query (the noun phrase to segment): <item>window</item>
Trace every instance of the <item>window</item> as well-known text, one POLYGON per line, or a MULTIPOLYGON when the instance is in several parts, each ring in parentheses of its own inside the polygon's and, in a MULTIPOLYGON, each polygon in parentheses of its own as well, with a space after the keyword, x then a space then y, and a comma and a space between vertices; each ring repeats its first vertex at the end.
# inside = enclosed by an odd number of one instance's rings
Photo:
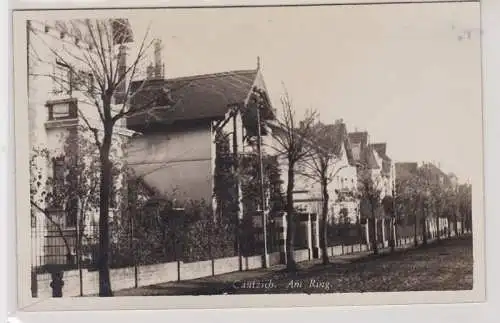
POLYGON ((72 88, 75 90, 85 90, 87 86, 87 82, 88 76, 85 72, 81 71, 79 71, 73 76, 72 83, 72 88))
POLYGON ((69 106, 68 104, 57 104, 53 106, 52 107, 52 113, 53 119, 60 119, 70 117, 69 106))
POLYGON ((76 99, 65 99, 63 100, 49 101, 45 104, 48 108, 48 120, 56 120, 73 118, 77 118, 77 108, 78 108, 76 99))
POLYGON ((83 91, 87 91, 88 93, 92 93, 94 89, 94 78, 92 74, 84 71, 80 70, 73 76, 71 88, 74 90, 83 91))
POLYGON ((54 181, 53 190, 54 190, 53 194, 54 198, 53 205, 55 207, 62 207, 62 200, 61 196, 63 195, 65 190, 64 186, 65 182, 65 168, 64 157, 53 158, 53 177, 54 181))
POLYGON ((60 157, 58 158, 54 158, 54 166, 53 170, 54 174, 53 175, 55 180, 57 184, 63 184, 64 180, 65 172, 64 157, 60 157))
POLYGON ((53 92, 56 94, 67 94, 72 95, 72 87, 73 79, 71 69, 69 65, 57 59, 54 67, 53 76, 53 92))
POLYGON ((66 216, 65 223, 66 227, 76 227, 77 223, 78 207, 78 198, 74 197, 68 200, 66 207, 66 216))

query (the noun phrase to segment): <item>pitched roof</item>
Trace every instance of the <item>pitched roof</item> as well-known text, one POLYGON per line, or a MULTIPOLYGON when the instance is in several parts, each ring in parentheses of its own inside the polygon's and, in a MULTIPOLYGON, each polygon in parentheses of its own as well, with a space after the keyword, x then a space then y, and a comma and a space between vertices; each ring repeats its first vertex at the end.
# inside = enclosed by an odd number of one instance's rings
POLYGON ((144 112, 130 116, 127 120, 127 126, 131 128, 140 127, 150 123, 163 124, 169 124, 180 121, 209 119, 210 120, 218 120, 223 119, 231 106, 243 104, 247 98, 259 74, 259 70, 241 70, 228 72, 167 79, 155 79, 144 81, 137 81, 132 84, 132 93, 137 92, 131 100, 131 109, 140 107, 154 101, 153 107, 144 112), (171 93, 166 95, 167 89, 171 93))
POLYGON ((355 161, 364 165, 369 169, 376 169, 380 168, 375 157, 374 152, 374 148, 370 145, 368 145, 368 132, 352 132, 348 134, 349 140, 351 144, 359 145, 359 149, 353 150, 353 157, 355 161))
POLYGON ((395 164, 396 178, 407 178, 412 176, 417 173, 418 169, 418 163, 414 162, 397 162, 395 164))
POLYGON ((424 163, 421 168, 425 171, 426 171, 426 175, 431 179, 436 181, 441 179, 444 183, 449 184, 451 181, 448 175, 437 166, 432 163, 424 163))
POLYGON ((373 143, 375 144, 371 144, 371 145, 380 156, 382 158, 389 161, 392 160, 387 156, 386 151, 387 144, 385 143, 373 143))
POLYGON ((365 147, 366 147, 368 140, 368 133, 366 132, 352 132, 348 134, 349 140, 351 144, 355 145, 355 149, 351 150, 353 151, 353 157, 356 162, 361 162, 365 147))
POLYGON ((332 134, 331 139, 329 144, 333 146, 334 152, 336 155, 340 154, 343 145, 344 145, 348 161, 351 165, 354 164, 354 158, 351 147, 347 130, 345 123, 341 122, 336 122, 335 124, 325 125, 326 129, 328 129, 328 132, 332 134))
POLYGON ((382 172, 386 174, 390 174, 391 167, 392 161, 387 155, 386 152, 387 144, 385 143, 376 143, 371 145, 373 148, 379 155, 382 159, 382 172))
POLYGON ((350 139, 351 143, 359 143, 363 145, 367 145, 368 141, 368 132, 352 132, 348 134, 350 139))
POLYGON ((369 169, 378 169, 381 167, 378 164, 375 156, 373 147, 369 146, 368 146, 364 149, 363 158, 360 162, 364 165, 369 169))

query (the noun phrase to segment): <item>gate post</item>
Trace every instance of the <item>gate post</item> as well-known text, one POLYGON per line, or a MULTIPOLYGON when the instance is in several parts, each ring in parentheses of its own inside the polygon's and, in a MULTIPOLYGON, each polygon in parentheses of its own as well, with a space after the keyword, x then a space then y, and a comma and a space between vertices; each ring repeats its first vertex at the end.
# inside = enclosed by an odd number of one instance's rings
POLYGON ((38 284, 37 275, 36 271, 32 269, 31 274, 31 287, 32 297, 34 298, 38 297, 38 284))
POLYGON ((62 289, 64 285, 63 276, 64 272, 62 271, 53 271, 52 273, 51 271, 52 282, 51 280, 50 286, 52 289, 52 297, 62 297, 62 289))

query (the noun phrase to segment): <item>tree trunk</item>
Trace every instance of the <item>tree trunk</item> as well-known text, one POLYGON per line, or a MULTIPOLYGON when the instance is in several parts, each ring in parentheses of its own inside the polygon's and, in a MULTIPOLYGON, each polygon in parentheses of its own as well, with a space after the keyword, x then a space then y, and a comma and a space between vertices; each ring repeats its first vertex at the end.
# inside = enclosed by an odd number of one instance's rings
POLYGON ((447 220, 448 220, 448 233, 447 231, 448 238, 451 238, 451 229, 452 231, 451 222, 451 218, 453 217, 449 216, 447 220))
POLYGON ((437 240, 439 243, 441 239, 441 235, 440 220, 440 214, 438 209, 436 216, 436 226, 437 236, 437 240))
POLYGON ((378 254, 378 245, 377 240, 378 242, 378 238, 376 235, 376 224, 377 226, 375 215, 375 209, 373 206, 373 202, 372 205, 372 214, 371 219, 368 219, 371 224, 369 227, 370 231, 370 233, 369 233, 371 237, 372 247, 373 252, 375 255, 378 254))
POLYGON ((418 245, 418 213, 414 211, 415 212, 414 219, 414 246, 417 247, 418 245))
POLYGON ((426 216, 424 216, 422 220, 422 233, 423 239, 422 244, 425 245, 427 244, 427 225, 426 216))
POLYGON ((467 230, 472 233, 472 207, 471 209, 472 204, 471 200, 468 199, 467 204, 467 230))
POLYGON ((458 218, 456 212, 453 216, 453 229, 456 237, 457 235, 458 237, 458 222, 457 224, 458 218))
MULTIPOLYGON (((110 122, 104 122, 104 135, 100 151, 101 172, 100 179, 100 195, 99 206, 100 210, 99 215, 99 257, 98 261, 99 277, 99 297, 108 297, 113 296, 110 279, 109 262, 110 241, 109 226, 109 210, 110 188, 112 184, 111 164, 109 156, 110 152, 113 130, 113 124, 110 122)), ((104 111, 110 110, 110 106, 104 106, 104 111)))
POLYGON ((394 216, 390 218, 390 223, 389 227, 390 233, 390 248, 391 252, 394 252, 395 250, 396 244, 396 240, 395 227, 396 225, 394 216))
POLYGON ((287 212, 286 217, 287 225, 286 246, 287 248, 286 253, 287 263, 287 271, 294 271, 297 269, 294 254, 294 247, 295 225, 295 220, 293 200, 294 180, 294 163, 289 162, 288 174, 287 193, 287 212))
POLYGON ((320 245, 322 254, 322 261, 324 265, 328 265, 329 261, 327 249, 328 245, 327 228, 328 204, 329 200, 329 196, 327 187, 327 183, 325 179, 322 179, 322 193, 323 197, 322 210, 322 223, 320 227, 321 235, 320 245))

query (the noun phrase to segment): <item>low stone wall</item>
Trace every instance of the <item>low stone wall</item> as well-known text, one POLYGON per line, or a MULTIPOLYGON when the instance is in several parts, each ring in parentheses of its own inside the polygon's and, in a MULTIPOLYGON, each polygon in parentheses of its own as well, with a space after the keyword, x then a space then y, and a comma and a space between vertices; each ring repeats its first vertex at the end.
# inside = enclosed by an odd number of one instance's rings
MULTIPOLYGON (((238 256, 188 263, 174 262, 123 268, 110 270, 111 281, 113 290, 118 290, 151 285, 180 280, 188 280, 233 272, 241 270, 238 256)), ((64 272, 63 297, 80 296, 80 271, 76 270, 64 272)), ((81 270, 82 291, 83 295, 98 295, 98 271, 81 270)), ((328 247, 328 255, 331 257, 354 253, 368 251, 368 246, 364 244, 356 244, 354 245, 336 246, 328 247)), ((52 291, 50 284, 52 279, 50 274, 45 273, 36 275, 37 285, 37 298, 47 298, 52 296, 52 291)), ((250 270, 262 268, 263 264, 262 254, 241 258, 242 270, 250 270)), ((312 255, 308 248, 295 251, 295 262, 302 262, 311 260, 312 255)), ((283 263, 284 255, 279 252, 269 254, 269 265, 274 266, 283 263)), ((399 238, 397 243, 401 246, 410 246, 414 244, 413 237, 399 238)), ((435 239, 429 239, 430 243, 435 239)), ((418 241, 421 242, 421 236, 418 241)))
MULTIPOLYGON (((151 265, 137 266, 138 279, 137 284, 139 286, 146 286, 160 283, 164 282, 175 281, 179 279, 179 272, 180 265, 176 262, 170 262, 168 263, 164 263, 151 265)), ((121 280, 117 275, 116 277, 112 269, 111 278, 112 276, 112 284, 115 284, 115 281, 121 280)), ((128 275, 126 279, 134 278, 136 277, 128 275)), ((111 286, 116 289, 115 285, 111 286)), ((132 287, 134 287, 135 283, 132 287)))
MULTIPOLYGON (((239 271, 240 267, 239 256, 211 260, 188 263, 179 262, 174 262, 123 268, 115 269, 110 269, 111 282, 113 290, 118 290, 151 285, 180 280, 188 280, 239 271)), ((80 272, 77 270, 65 271, 63 277, 64 282, 63 291, 63 297, 80 296, 80 272)), ((83 295, 93 295, 98 294, 98 271, 81 270, 82 280, 82 289, 83 295)), ((52 279, 50 273, 37 274, 37 297, 42 298, 52 297, 52 290, 50 286, 52 279)), ((241 262, 242 266, 242 270, 251 270, 258 269, 263 267, 263 263, 262 254, 248 257, 242 257, 241 262)), ((269 265, 273 266, 281 263, 282 255, 278 252, 269 254, 269 265)))
POLYGON ((269 254, 269 264, 272 266, 278 265, 279 264, 283 262, 281 260, 284 255, 281 254, 281 252, 276 252, 269 254))
POLYGON ((301 262, 310 260, 310 254, 309 249, 302 249, 298 250, 295 250, 295 261, 297 262, 301 262))

